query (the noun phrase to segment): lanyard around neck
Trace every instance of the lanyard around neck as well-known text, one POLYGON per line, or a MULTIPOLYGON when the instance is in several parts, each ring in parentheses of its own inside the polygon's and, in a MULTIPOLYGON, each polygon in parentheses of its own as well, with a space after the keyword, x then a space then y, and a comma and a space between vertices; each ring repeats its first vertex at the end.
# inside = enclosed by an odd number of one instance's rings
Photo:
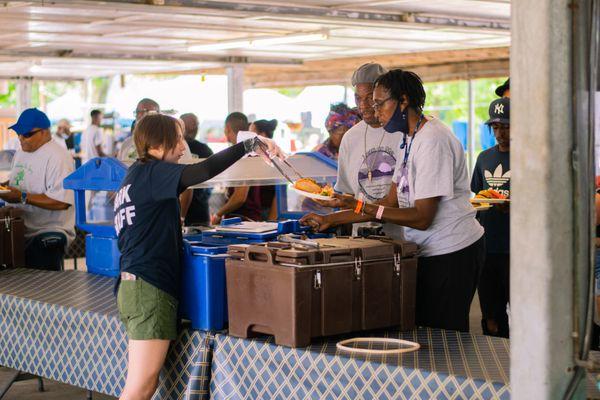
POLYGON ((419 119, 414 129, 412 137, 409 145, 407 147, 406 144, 406 132, 404 135, 403 142, 405 151, 404 152, 403 167, 406 167, 408 159, 412 146, 413 143, 418 130, 424 118, 423 114, 421 114, 419 119))

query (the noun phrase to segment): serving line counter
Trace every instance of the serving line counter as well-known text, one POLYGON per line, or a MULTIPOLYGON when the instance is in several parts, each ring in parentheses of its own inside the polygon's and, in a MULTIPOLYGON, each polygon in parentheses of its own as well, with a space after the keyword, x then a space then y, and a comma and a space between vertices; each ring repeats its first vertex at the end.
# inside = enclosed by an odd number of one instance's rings
MULTIPOLYGON (((374 335, 401 338, 418 342, 422 347, 417 352, 393 356, 351 356, 336 350, 337 337, 315 342, 310 347, 294 349, 275 345, 271 338, 239 339, 220 333, 196 331, 184 328, 170 350, 154 399, 409 399, 507 399, 511 396, 508 382, 509 342, 503 339, 424 328, 402 333, 392 330, 374 333, 374 335)), ((113 289, 114 279, 76 271, 52 272, 22 269, 0 271, 0 365, 30 373, 90 390, 117 396, 123 387, 126 374, 127 337, 118 317, 113 289)))

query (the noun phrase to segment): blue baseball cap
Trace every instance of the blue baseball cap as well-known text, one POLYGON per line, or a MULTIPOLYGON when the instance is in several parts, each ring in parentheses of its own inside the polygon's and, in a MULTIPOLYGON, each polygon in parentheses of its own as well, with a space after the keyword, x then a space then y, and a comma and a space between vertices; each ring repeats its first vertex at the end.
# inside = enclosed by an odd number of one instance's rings
POLYGON ((19 117, 17 123, 8 128, 14 130, 17 134, 22 135, 26 134, 30 132, 35 129, 47 129, 51 127, 51 123, 46 114, 36 108, 30 108, 23 111, 19 117))

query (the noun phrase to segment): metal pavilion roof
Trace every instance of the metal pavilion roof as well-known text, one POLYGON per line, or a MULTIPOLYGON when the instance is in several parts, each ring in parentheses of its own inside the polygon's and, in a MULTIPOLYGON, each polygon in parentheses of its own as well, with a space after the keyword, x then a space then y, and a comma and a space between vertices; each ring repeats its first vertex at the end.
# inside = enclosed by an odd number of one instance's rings
POLYGON ((62 1, 0 1, 0 77, 75 78, 121 74, 196 71, 238 64, 269 67, 293 68, 312 62, 361 57, 376 57, 452 50, 507 47, 510 43, 510 2, 502 0, 401 0, 389 1, 339 0, 310 0, 293 2, 248 0, 236 1, 156 0, 62 1))

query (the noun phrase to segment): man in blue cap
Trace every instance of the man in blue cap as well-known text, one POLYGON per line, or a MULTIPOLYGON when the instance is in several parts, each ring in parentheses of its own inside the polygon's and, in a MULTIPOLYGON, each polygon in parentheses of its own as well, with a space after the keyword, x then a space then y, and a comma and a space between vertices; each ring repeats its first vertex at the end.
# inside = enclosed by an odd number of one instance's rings
MULTIPOLYGON (((482 313, 482 326, 484 334, 506 337, 509 335, 508 318, 506 310, 509 299, 510 235, 510 218, 508 203, 495 206, 489 210, 480 212, 478 217, 481 224, 485 229, 486 249, 486 256, 479 280, 478 291, 482 313)), ((474 169, 471 185, 471 190, 476 194, 482 190, 492 189, 510 198, 510 99, 506 96, 493 101, 489 108, 489 118, 486 124, 493 130, 497 145, 480 153, 474 169)))
POLYGON ((10 175, 8 192, 0 194, 0 198, 24 210, 25 234, 25 250, 26 266, 40 269, 59 270, 63 260, 65 248, 74 239, 74 227, 73 192, 63 189, 63 179, 74 171, 74 163, 70 153, 51 138, 50 122, 46 114, 34 107, 24 111, 19 117, 17 123, 9 127, 17 133, 21 147, 15 154, 10 175))

